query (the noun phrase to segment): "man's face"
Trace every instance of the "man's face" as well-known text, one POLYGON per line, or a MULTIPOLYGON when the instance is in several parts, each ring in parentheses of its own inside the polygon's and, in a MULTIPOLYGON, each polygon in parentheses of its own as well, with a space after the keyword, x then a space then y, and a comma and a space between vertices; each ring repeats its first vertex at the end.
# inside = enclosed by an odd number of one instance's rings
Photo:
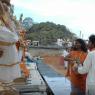
POLYGON ((91 41, 89 41, 88 44, 88 49, 90 49, 90 51, 93 47, 93 45, 91 41))

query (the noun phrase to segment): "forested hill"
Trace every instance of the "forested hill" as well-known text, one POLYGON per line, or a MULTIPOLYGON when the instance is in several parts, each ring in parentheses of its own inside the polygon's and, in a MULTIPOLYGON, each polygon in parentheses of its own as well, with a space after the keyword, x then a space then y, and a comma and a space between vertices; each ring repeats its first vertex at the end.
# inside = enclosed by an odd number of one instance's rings
POLYGON ((36 40, 38 41, 39 40, 41 44, 45 44, 44 45, 48 44, 52 44, 52 43, 57 41, 58 38, 67 39, 71 39, 75 38, 76 35, 74 33, 70 32, 70 31, 66 26, 58 24, 57 26, 55 23, 49 22, 44 22, 40 23, 34 24, 33 25, 29 30, 28 32, 27 30, 27 38, 33 40, 31 41, 36 40))

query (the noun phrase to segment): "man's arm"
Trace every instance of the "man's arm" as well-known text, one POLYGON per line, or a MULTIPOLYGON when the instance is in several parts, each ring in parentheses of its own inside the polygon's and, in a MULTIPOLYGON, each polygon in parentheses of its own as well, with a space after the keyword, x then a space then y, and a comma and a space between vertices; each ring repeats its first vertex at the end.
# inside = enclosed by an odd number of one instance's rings
POLYGON ((89 69, 92 63, 91 62, 91 53, 89 53, 86 58, 83 64, 83 65, 78 66, 78 73, 83 74, 85 74, 89 72, 89 69))

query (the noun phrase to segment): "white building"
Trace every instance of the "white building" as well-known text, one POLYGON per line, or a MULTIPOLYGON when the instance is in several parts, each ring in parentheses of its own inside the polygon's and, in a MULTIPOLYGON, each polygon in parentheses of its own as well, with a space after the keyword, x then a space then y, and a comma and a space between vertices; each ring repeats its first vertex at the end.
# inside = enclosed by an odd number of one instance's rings
POLYGON ((59 39, 61 38, 57 39, 57 45, 62 47, 63 45, 63 39, 59 39))

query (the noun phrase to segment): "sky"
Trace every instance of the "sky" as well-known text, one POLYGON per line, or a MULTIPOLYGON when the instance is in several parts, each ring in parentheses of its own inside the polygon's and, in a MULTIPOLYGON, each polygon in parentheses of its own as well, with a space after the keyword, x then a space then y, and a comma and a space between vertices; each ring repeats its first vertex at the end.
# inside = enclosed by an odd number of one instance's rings
POLYGON ((12 3, 15 7, 14 6, 15 11, 14 15, 15 15, 19 18, 21 13, 23 13, 25 19, 25 17, 30 17, 32 18, 34 22, 44 22, 48 21, 58 24, 65 25, 70 31, 74 33, 79 37, 84 39, 88 39, 88 38, 91 34, 95 34, 95 0, 11 0, 11 5, 12 3))

